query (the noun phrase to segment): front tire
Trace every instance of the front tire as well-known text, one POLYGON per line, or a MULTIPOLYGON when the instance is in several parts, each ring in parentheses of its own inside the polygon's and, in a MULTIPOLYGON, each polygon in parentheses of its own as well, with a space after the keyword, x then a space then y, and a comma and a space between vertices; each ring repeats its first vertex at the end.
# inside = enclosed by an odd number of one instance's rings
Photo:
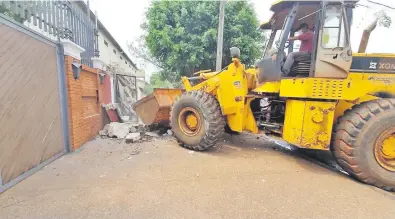
POLYGON ((380 99, 360 104, 345 112, 344 116, 339 119, 334 130, 334 135, 332 139, 332 151, 335 158, 339 165, 354 178, 368 184, 390 191, 395 191, 395 99, 380 99))
POLYGON ((211 95, 202 91, 191 91, 183 94, 173 105, 170 114, 170 122, 174 135, 182 147, 198 151, 203 151, 215 145, 217 141, 223 134, 225 124, 218 101, 211 95))

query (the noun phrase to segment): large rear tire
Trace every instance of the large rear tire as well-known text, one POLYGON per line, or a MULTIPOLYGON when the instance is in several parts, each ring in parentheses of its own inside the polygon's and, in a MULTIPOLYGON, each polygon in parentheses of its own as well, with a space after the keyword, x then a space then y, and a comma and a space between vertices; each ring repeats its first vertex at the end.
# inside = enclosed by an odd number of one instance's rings
POLYGON ((170 123, 173 132, 180 145, 186 148, 198 151, 203 151, 215 145, 217 141, 222 135, 224 131, 225 122, 220 107, 216 98, 202 91, 191 91, 183 94, 173 105, 170 114, 170 123))
POLYGON ((395 191, 395 143, 395 114, 395 99, 380 99, 360 104, 347 111, 338 121, 334 129, 332 141, 332 152, 338 163, 341 167, 353 177, 365 183, 390 191, 395 191))

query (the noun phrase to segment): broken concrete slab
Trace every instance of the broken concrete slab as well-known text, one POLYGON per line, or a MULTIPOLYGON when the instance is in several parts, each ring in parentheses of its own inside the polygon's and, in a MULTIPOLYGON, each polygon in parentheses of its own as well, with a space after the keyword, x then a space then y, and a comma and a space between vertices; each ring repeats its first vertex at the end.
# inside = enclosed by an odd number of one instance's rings
POLYGON ((111 137, 115 137, 121 139, 125 138, 129 132, 129 128, 127 124, 123 123, 114 122, 109 124, 110 125, 108 131, 108 136, 111 137))
POLYGON ((129 128, 129 132, 131 133, 138 132, 137 128, 139 127, 139 124, 128 122, 129 123, 125 123, 127 124, 129 128))
POLYGON ((106 137, 108 134, 108 130, 110 126, 110 124, 106 124, 103 129, 104 130, 100 130, 99 132, 99 136, 104 137, 106 137))
POLYGON ((137 132, 144 133, 146 132, 146 130, 144 126, 138 126, 137 128, 137 132))
POLYGON ((106 124, 103 129, 103 130, 108 132, 108 130, 110 126, 110 124, 106 124))
POLYGON ((173 134, 172 130, 168 129, 167 132, 168 135, 173 135, 173 134))
POLYGON ((142 124, 136 123, 129 123, 129 125, 136 128, 140 126, 144 126, 142 124))
POLYGON ((129 133, 125 138, 126 142, 135 142, 141 139, 141 137, 140 133, 136 132, 138 133, 129 133))
POLYGON ((145 134, 146 136, 155 137, 159 137, 159 134, 156 132, 146 132, 145 134))
POLYGON ((99 133, 100 136, 103 137, 108 135, 108 131, 106 130, 100 130, 99 133))
POLYGON ((130 117, 128 116, 121 116, 121 120, 124 122, 128 122, 130 119, 130 117))
POLYGON ((129 128, 130 133, 134 133, 138 131, 137 130, 135 127, 132 126, 130 127, 129 128))

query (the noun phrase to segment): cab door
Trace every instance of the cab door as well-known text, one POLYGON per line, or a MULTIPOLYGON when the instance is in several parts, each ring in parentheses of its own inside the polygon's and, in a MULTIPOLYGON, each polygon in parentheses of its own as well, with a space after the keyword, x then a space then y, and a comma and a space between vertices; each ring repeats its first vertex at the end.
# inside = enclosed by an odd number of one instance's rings
POLYGON ((347 78, 352 61, 352 52, 350 43, 348 19, 347 20, 346 11, 342 4, 330 4, 324 3, 322 12, 317 47, 317 53, 315 67, 314 77, 323 78, 347 78))

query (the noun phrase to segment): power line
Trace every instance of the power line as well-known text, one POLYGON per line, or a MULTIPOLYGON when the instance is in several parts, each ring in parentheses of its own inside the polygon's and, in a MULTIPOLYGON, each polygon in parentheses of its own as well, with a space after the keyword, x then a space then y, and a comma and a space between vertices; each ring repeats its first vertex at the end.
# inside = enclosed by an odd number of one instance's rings
POLYGON ((369 0, 366 0, 370 3, 375 4, 385 7, 386 7, 390 9, 395 10, 395 8, 388 5, 386 5, 382 3, 377 2, 369 0))

